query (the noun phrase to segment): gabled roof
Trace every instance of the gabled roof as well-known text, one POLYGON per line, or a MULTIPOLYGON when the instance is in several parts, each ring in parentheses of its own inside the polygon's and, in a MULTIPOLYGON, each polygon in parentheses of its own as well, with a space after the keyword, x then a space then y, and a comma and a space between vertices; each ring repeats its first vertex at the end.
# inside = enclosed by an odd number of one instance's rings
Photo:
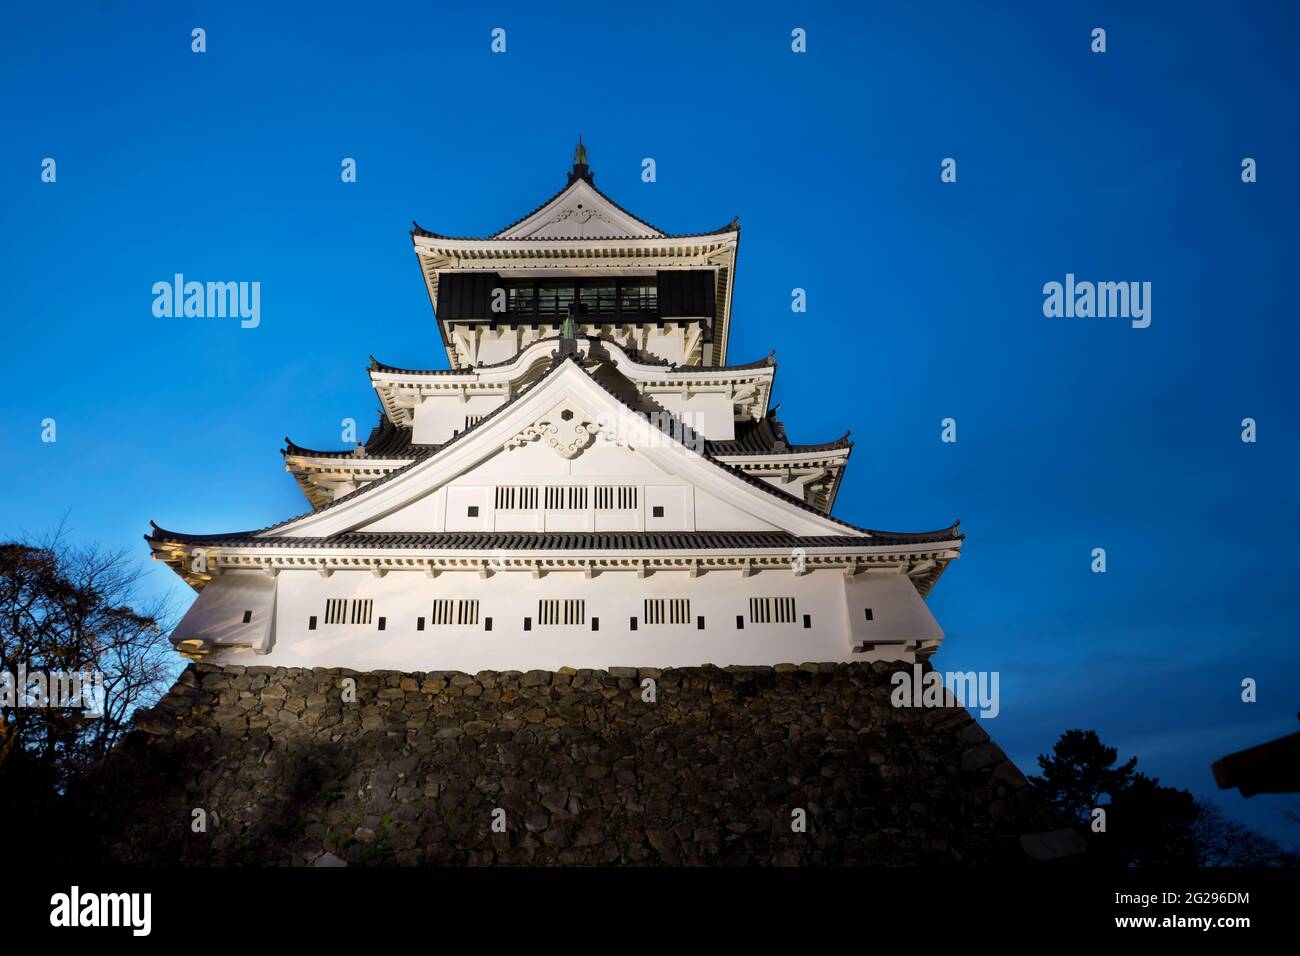
POLYGON ((693 238, 739 231, 738 218, 715 230, 691 233, 670 234, 652 225, 624 208, 594 185, 594 174, 585 163, 575 163, 565 186, 528 213, 489 236, 453 236, 429 231, 413 221, 411 235, 427 238, 462 241, 489 240, 550 240, 561 241, 598 238, 693 238))
MULTIPOLYGON (((558 356, 542 378, 524 387, 516 396, 488 414, 475 425, 446 442, 435 453, 422 456, 315 511, 299 515, 257 531, 237 533, 250 539, 290 537, 322 539, 356 531, 356 527, 374 520, 379 512, 390 513, 402 494, 417 495, 428 492, 417 477, 438 466, 458 467, 462 463, 454 455, 472 445, 471 436, 477 437, 494 430, 502 418, 513 417, 511 413, 566 375, 572 390, 584 391, 587 396, 603 395, 608 400, 635 411, 584 370, 576 355, 558 356), (390 496, 385 493, 398 484, 411 486, 409 491, 390 496), (352 510, 358 513, 348 519, 340 517, 352 510)), ((722 496, 744 499, 766 513, 762 518, 773 524, 783 512, 791 519, 797 511, 806 517, 788 523, 830 536, 898 538, 898 534, 877 532, 833 518, 790 494, 717 459, 708 452, 679 455, 687 447, 634 415, 629 421, 671 449, 678 449, 678 461, 685 466, 701 458, 711 470, 694 469, 696 476, 715 485, 722 496), (747 495, 739 490, 742 483, 754 490, 747 495), (776 499, 764 509, 762 501, 776 499)), ((961 540, 955 524, 941 533, 949 540, 961 540)), ((653 442, 646 440, 641 452, 654 456, 653 442)), ((809 532, 797 532, 787 528, 787 532, 809 537, 809 532)), ((875 543, 869 540, 860 542, 867 546, 875 543)))

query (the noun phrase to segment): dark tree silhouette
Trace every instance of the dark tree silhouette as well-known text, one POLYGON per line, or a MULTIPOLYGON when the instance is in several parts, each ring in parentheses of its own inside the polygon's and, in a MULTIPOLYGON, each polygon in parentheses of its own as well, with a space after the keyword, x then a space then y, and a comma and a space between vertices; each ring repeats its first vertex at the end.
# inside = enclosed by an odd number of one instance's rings
POLYGON ((1127 789, 1132 781, 1136 758, 1132 758, 1120 767, 1114 767, 1119 752, 1114 748, 1103 745, 1095 731, 1067 730, 1058 740, 1051 755, 1040 755, 1037 759, 1043 775, 1030 778, 1048 800, 1062 812, 1083 825, 1090 822, 1093 809, 1101 805, 1101 798, 1127 789))
POLYGON ((1203 801, 1197 801, 1198 814, 1194 829, 1199 864, 1203 866, 1288 866, 1293 867, 1300 866, 1300 854, 1285 849, 1278 841, 1227 819, 1217 805, 1203 801))
POLYGON ((1044 775, 1029 779, 1061 813, 1076 821, 1089 846, 1088 861, 1099 866, 1296 866, 1300 859, 1271 838, 1228 820, 1215 804, 1197 800, 1189 791, 1159 785, 1159 780, 1136 771, 1136 757, 1116 767, 1118 750, 1104 745, 1095 731, 1069 730, 1055 743, 1052 753, 1037 757, 1044 775), (1105 830, 1093 830, 1093 810, 1105 810, 1105 830))
POLYGON ((166 604, 157 601, 137 611, 139 568, 123 554, 67 544, 61 532, 42 542, 14 541, 0 544, 0 682, 12 706, 0 707, 0 776, 12 793, 14 780, 42 781, 57 792, 107 753, 129 727, 129 718, 138 706, 153 702, 174 679, 177 669, 165 633, 171 619, 166 604), (59 675, 94 675, 94 686, 102 679, 103 694, 67 707, 58 699, 59 675), (36 677, 36 684, 20 687, 22 673, 36 677))

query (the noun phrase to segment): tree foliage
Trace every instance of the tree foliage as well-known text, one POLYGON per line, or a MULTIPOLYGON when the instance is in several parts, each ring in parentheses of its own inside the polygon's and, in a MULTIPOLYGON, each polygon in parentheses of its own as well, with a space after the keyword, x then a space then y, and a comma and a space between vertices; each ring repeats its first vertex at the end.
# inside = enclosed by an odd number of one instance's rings
POLYGON ((18 700, 0 710, 0 774, 11 785, 19 778, 33 785, 40 783, 59 791, 103 756, 125 733, 134 710, 157 699, 175 677, 176 667, 166 635, 171 615, 165 602, 140 603, 138 588, 141 571, 124 554, 69 544, 61 532, 40 542, 16 541, 0 543, 0 669, 18 700), (54 675, 87 675, 96 686, 102 681, 102 694, 95 694, 95 706, 59 706, 59 699, 40 700, 37 688, 52 689, 54 675), (26 687, 16 686, 23 674, 37 679, 26 687))
POLYGON ((1300 858, 1273 839, 1227 819, 1215 804, 1198 800, 1188 791, 1160 785, 1159 780, 1136 771, 1136 757, 1117 766, 1118 749, 1104 745, 1095 731, 1069 730, 1062 734, 1050 753, 1037 757, 1043 774, 1029 779, 1062 815, 1074 820, 1089 843, 1089 859, 1099 865, 1188 867, 1203 866, 1297 866, 1300 858), (1105 810, 1105 830, 1094 829, 1094 810, 1105 810))

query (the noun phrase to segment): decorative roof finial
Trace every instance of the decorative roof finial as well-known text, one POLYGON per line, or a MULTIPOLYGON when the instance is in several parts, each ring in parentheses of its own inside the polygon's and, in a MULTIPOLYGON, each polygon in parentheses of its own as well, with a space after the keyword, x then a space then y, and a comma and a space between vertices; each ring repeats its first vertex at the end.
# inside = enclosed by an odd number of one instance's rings
POLYGON ((560 339, 557 351, 553 354, 557 357, 577 354, 577 336, 578 332, 576 320, 576 316, 582 308, 577 302, 569 306, 568 312, 561 325, 560 332, 560 339))
POLYGON ((574 161, 572 170, 568 175, 568 184, 572 185, 577 179, 582 179, 594 185, 594 177, 589 168, 587 150, 583 143, 581 134, 579 134, 578 142, 574 150, 574 161))

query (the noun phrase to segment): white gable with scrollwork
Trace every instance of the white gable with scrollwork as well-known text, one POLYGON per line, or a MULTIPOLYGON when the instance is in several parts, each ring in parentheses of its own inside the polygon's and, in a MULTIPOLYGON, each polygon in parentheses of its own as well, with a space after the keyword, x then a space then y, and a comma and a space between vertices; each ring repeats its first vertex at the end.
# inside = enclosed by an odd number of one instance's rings
POLYGON ((496 235, 497 239, 653 238, 664 236, 615 206, 583 179, 578 179, 556 198, 521 222, 496 235))

